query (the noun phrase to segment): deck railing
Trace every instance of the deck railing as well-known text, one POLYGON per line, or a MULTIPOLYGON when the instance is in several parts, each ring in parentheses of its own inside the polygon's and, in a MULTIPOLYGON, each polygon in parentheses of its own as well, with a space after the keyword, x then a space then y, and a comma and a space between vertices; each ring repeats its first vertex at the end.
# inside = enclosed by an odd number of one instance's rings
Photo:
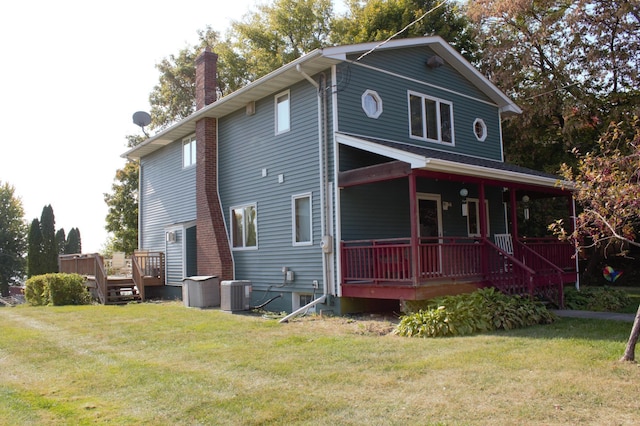
POLYGON ((145 287, 151 285, 155 286, 160 285, 164 285, 165 281, 164 253, 160 252, 135 252, 132 257, 132 278, 137 288, 142 301, 145 301, 145 287))
POLYGON ((95 278, 97 294, 101 303, 105 303, 106 299, 107 285, 107 275, 104 266, 104 260, 102 256, 96 252, 92 254, 81 254, 59 255, 59 271, 65 273, 78 273, 76 274, 91 276, 95 278))

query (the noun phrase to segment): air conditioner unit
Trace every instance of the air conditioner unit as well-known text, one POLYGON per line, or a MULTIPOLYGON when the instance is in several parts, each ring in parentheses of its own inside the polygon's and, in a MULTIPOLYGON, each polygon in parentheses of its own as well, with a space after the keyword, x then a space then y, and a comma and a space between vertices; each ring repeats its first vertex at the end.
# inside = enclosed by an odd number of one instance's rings
POLYGON ((171 243, 175 243, 176 241, 176 231, 168 231, 170 232, 166 232, 166 242, 171 243))
POLYGON ((221 296, 220 302, 221 310, 230 312, 250 310, 250 304, 252 288, 251 281, 241 280, 235 280, 233 281, 222 281, 220 286, 221 296))

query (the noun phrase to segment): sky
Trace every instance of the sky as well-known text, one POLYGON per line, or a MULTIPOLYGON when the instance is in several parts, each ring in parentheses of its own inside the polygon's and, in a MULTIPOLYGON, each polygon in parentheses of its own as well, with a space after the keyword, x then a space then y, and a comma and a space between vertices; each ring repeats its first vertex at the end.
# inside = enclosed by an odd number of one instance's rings
POLYGON ((160 77, 155 65, 168 56, 197 43, 197 30, 210 26, 223 34, 232 20, 240 20, 249 10, 255 10, 256 0, 209 1, 195 0, 168 1, 164 0, 113 0, 109 2, 62 0, 36 0, 6 3, 0 16, 0 122, 2 126, 0 145, 0 182, 12 184, 24 207, 27 224, 41 216, 42 208, 49 204, 53 207, 57 229, 64 228, 67 234, 72 227, 80 229, 83 253, 100 252, 108 238, 105 228, 107 209, 103 194, 111 191, 115 173, 126 162, 121 156, 127 149, 125 136, 141 134, 141 129, 132 122, 133 112, 150 110, 148 96, 160 77))

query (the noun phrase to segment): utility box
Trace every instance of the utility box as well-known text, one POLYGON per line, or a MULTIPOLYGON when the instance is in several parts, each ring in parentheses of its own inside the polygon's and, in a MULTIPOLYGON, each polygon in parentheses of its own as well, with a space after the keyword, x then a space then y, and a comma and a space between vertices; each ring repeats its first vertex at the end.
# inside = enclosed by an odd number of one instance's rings
POLYGON ((236 280, 232 281, 222 281, 220 288, 221 294, 221 309, 224 311, 234 312, 235 311, 245 311, 250 309, 250 304, 252 288, 251 281, 241 280, 236 280))
POLYGON ((220 306, 220 288, 218 276, 192 276, 183 279, 182 288, 182 296, 185 307, 194 307, 203 308, 220 306))

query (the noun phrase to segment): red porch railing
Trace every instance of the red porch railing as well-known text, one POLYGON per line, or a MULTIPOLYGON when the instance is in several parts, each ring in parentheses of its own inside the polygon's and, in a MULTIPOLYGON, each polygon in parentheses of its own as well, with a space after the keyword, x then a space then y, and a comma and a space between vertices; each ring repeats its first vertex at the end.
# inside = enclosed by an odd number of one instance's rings
MULTIPOLYGON (((553 244, 547 241, 533 247, 526 245, 518 244, 516 257, 504 251, 487 239, 462 237, 448 238, 421 238, 418 247, 418 276, 414 278, 412 273, 413 269, 411 239, 362 240, 342 242, 342 283, 347 284, 356 284, 418 286, 434 282, 451 281, 473 281, 491 285, 508 294, 544 295, 562 306, 562 288, 564 281, 561 268, 543 256, 540 251, 558 256, 572 257, 566 248, 552 249, 553 244)), ((555 258, 558 264, 570 265, 568 261, 555 258)))

